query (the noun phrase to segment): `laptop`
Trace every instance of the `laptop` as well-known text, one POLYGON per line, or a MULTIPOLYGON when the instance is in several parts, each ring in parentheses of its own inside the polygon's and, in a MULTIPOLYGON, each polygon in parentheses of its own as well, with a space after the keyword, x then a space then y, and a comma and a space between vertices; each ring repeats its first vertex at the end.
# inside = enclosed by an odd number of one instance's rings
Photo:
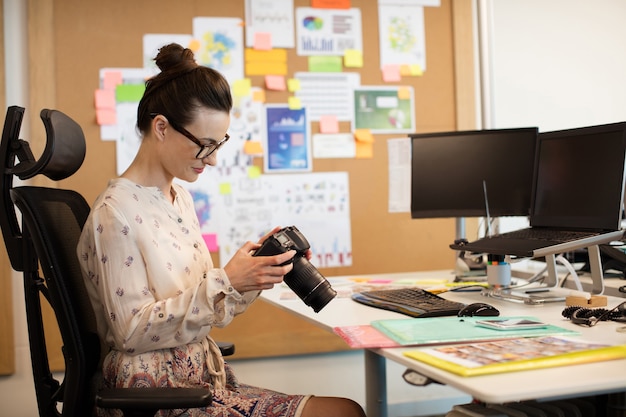
MULTIPOLYGON (((539 133, 535 162, 529 228, 485 237, 472 242, 458 241, 449 246, 453 249, 495 255, 533 258, 566 252, 622 239, 624 233, 620 228, 623 201, 626 153, 626 122, 539 133)), ((487 192, 489 184, 485 184, 486 214, 488 210, 487 192)))

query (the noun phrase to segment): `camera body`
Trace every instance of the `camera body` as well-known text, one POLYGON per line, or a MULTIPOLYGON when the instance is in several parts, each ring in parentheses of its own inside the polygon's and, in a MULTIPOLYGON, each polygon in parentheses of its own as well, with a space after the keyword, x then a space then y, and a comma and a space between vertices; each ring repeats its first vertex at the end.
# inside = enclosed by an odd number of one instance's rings
POLYGON ((332 289, 331 285, 324 277, 306 258, 306 253, 310 246, 307 240, 301 232, 294 226, 290 226, 282 229, 272 235, 265 240, 260 248, 256 250, 253 256, 272 256, 292 250, 296 250, 296 254, 293 259, 286 263, 293 262, 293 267, 291 271, 284 276, 284 282, 309 306, 317 313, 337 295, 336 291, 332 289))

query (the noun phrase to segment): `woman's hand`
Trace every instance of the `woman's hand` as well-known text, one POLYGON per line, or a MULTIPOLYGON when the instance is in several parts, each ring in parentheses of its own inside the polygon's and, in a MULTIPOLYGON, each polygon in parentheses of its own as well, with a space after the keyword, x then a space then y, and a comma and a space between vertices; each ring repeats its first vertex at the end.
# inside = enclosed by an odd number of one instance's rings
POLYGON ((252 257, 255 250, 257 250, 266 239, 281 229, 280 227, 276 227, 260 239, 259 243, 247 242, 240 248, 225 266, 224 269, 229 278, 231 284, 239 293, 258 290, 270 289, 276 284, 282 282, 284 275, 291 271, 293 267, 293 263, 282 264, 292 259, 296 253, 295 249, 277 255, 252 257))

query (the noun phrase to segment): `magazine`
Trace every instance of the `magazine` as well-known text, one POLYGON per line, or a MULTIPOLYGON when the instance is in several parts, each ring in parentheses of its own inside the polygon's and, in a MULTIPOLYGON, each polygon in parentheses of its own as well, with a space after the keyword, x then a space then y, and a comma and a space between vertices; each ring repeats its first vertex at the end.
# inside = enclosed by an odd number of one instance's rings
POLYGON ((404 352, 406 356, 462 376, 473 376, 504 372, 517 371, 586 363, 626 358, 626 345, 619 345, 615 346, 591 342, 563 336, 544 336, 540 337, 524 337, 490 341, 485 341, 417 349, 404 352))

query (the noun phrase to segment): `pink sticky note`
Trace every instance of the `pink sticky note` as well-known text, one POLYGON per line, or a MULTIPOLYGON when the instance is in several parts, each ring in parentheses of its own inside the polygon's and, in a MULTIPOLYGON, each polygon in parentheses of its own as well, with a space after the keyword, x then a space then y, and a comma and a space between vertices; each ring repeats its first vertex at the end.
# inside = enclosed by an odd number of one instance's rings
POLYGON ((271 33, 265 32, 256 32, 254 35, 254 49, 261 50, 268 50, 272 49, 272 44, 271 33))
POLYGON ((335 115, 322 115, 319 122, 320 126, 320 133, 339 133, 339 126, 337 118, 335 115))
POLYGON ((115 92, 116 91, 112 90, 99 89, 95 91, 95 105, 97 109, 115 109, 116 104, 115 97, 115 92))
POLYGON ((107 90, 115 90, 116 86, 122 83, 122 73, 119 71, 105 71, 103 78, 103 88, 107 90))
POLYGON ((266 88, 269 90, 277 90, 282 91, 286 90, 286 86, 285 77, 280 75, 266 75, 265 78, 266 88))
POLYGON ((383 68, 383 81, 388 82, 396 82, 401 80, 401 74, 400 65, 385 65, 383 68))
POLYGON ((102 108, 96 110, 96 121, 98 125, 114 125, 117 123, 116 118, 116 113, 115 109, 102 108))
POLYGON ((217 235, 215 234, 202 234, 203 238, 210 252, 217 252, 219 248, 217 241, 217 235))

